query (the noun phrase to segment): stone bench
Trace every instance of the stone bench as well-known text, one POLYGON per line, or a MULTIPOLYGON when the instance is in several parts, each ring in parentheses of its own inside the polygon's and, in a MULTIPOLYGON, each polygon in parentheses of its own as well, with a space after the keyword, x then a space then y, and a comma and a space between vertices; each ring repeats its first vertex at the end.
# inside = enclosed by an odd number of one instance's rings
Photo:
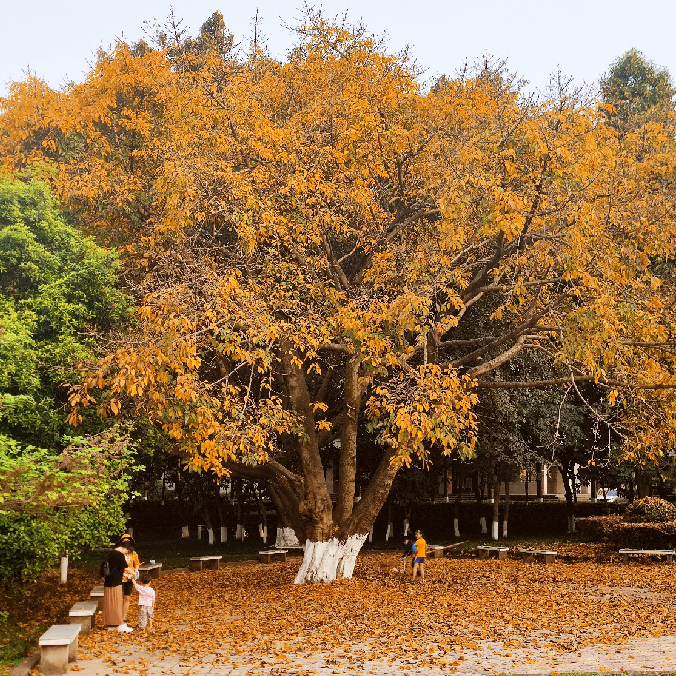
POLYGON ((529 562, 533 561, 535 557, 543 557, 545 564, 553 563, 555 560, 558 551, 550 550, 540 550, 520 549, 519 552, 521 554, 523 562, 529 562))
POLYGON ((76 662, 80 624, 66 624, 64 625, 53 625, 39 638, 40 654, 40 672, 46 676, 66 674, 68 670, 68 662, 76 662))
POLYGON ((72 624, 79 624, 81 628, 80 631, 81 634, 89 634, 95 625, 96 615, 98 607, 98 601, 84 601, 75 603, 69 611, 69 622, 72 624))
POLYGON ((104 586, 96 586, 91 590, 90 595, 90 600, 98 602, 98 609, 100 612, 103 608, 104 586))
POLYGON ((667 563, 672 563, 675 550, 660 550, 638 549, 620 549, 619 552, 622 555, 623 563, 629 563, 629 556, 638 555, 649 555, 665 557, 667 563))
POLYGON ((149 564, 144 564, 139 567, 139 573, 143 572, 147 572, 151 579, 159 579, 162 567, 162 563, 156 563, 152 564, 148 563, 149 564))
POLYGON ((446 547, 439 545, 427 545, 427 558, 442 558, 446 547))
POLYGON ((267 550, 258 552, 259 560, 262 563, 270 563, 274 561, 286 561, 287 555, 287 550, 267 550))
POLYGON ((488 559, 492 555, 496 556, 500 560, 504 560, 506 559, 509 548, 505 547, 501 547, 493 546, 482 545, 477 547, 478 555, 480 559, 488 559))

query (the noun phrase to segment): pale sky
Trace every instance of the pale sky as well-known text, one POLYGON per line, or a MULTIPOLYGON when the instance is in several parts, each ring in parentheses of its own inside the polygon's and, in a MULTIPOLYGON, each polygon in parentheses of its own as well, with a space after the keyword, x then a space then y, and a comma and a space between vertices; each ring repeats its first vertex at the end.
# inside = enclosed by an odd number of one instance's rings
MULTIPOLYGON (((328 17, 347 11, 351 20, 362 19, 374 34, 386 32, 393 52, 410 43, 412 53, 429 77, 459 71, 467 60, 472 63, 487 53, 507 60, 510 69, 530 82, 530 89, 544 89, 551 73, 559 69, 579 84, 594 84, 614 59, 633 46, 676 76, 676 0, 454 0, 371 0, 365 3, 352 0, 325 0, 320 4, 328 17)), ((99 46, 109 47, 120 37, 132 42, 143 36, 144 21, 165 20, 171 5, 193 35, 212 12, 220 9, 230 30, 245 47, 251 38, 251 19, 258 9, 271 54, 282 58, 293 44, 293 36, 282 26, 298 17, 303 0, 240 0, 236 2, 205 0, 0 0, 0 95, 6 94, 8 82, 23 79, 27 68, 56 87, 82 79, 99 46)))

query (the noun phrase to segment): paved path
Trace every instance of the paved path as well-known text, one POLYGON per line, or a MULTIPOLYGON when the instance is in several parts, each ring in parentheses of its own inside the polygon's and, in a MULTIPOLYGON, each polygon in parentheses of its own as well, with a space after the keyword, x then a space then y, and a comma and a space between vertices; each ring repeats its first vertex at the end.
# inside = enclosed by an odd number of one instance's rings
MULTIPOLYGON (((543 636, 533 637, 534 649, 507 649, 500 643, 480 642, 475 650, 466 649, 455 654, 446 653, 437 660, 428 656, 424 664, 416 664, 414 660, 399 660, 394 656, 385 656, 380 660, 363 661, 351 653, 318 654, 296 658, 292 655, 282 662, 278 656, 259 659, 249 664, 245 656, 207 655, 201 662, 185 661, 178 656, 157 655, 136 649, 128 653, 123 650, 109 653, 106 658, 97 658, 85 651, 80 651, 76 672, 82 676, 107 676, 118 673, 139 674, 150 676, 173 675, 208 676, 245 676, 249 674, 260 676, 308 676, 312 674, 372 674, 376 676, 406 673, 433 676, 452 674, 459 676, 505 674, 558 674, 598 672, 603 673, 676 673, 676 636, 633 640, 621 645, 600 645, 587 647, 575 652, 558 653, 538 645, 547 639, 543 636)), ((357 656, 365 646, 354 646, 357 656)))

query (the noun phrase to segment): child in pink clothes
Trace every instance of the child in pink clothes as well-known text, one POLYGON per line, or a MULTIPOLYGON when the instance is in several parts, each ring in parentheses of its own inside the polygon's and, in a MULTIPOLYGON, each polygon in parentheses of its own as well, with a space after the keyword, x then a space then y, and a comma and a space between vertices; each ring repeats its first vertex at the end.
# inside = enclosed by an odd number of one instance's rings
POLYGON ((140 578, 140 584, 134 581, 134 585, 139 595, 138 629, 143 630, 147 627, 150 632, 153 628, 154 606, 156 595, 155 591, 150 585, 151 581, 149 576, 145 575, 140 578))

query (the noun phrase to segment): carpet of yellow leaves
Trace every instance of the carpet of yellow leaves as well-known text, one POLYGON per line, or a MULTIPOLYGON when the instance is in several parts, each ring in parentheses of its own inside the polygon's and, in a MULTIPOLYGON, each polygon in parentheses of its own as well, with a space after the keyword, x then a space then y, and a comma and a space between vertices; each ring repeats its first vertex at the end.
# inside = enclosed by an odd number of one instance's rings
MULTIPOLYGON (((497 641, 507 655, 510 649, 544 649, 566 652, 597 644, 617 644, 628 639, 676 634, 676 615, 673 611, 674 567, 663 564, 598 563, 587 544, 583 549, 572 546, 560 551, 564 559, 552 564, 458 558, 428 561, 426 583, 415 582, 393 569, 401 567, 396 553, 369 553, 359 557, 354 579, 328 585, 293 585, 298 559, 282 564, 241 566, 197 573, 174 573, 154 581, 158 596, 155 632, 124 635, 97 631, 81 640, 81 646, 90 656, 102 658, 134 653, 140 649, 165 656, 174 655, 187 664, 207 661, 212 664, 291 665, 317 654, 332 656, 326 663, 359 665, 372 660, 414 660, 417 665, 452 665, 462 651, 476 649, 480 641, 497 641)), ((146 674, 147 665, 135 664, 134 673, 146 674)), ((136 611, 133 607, 129 623, 134 625, 136 611)), ((112 670, 125 672, 129 665, 112 670)))

